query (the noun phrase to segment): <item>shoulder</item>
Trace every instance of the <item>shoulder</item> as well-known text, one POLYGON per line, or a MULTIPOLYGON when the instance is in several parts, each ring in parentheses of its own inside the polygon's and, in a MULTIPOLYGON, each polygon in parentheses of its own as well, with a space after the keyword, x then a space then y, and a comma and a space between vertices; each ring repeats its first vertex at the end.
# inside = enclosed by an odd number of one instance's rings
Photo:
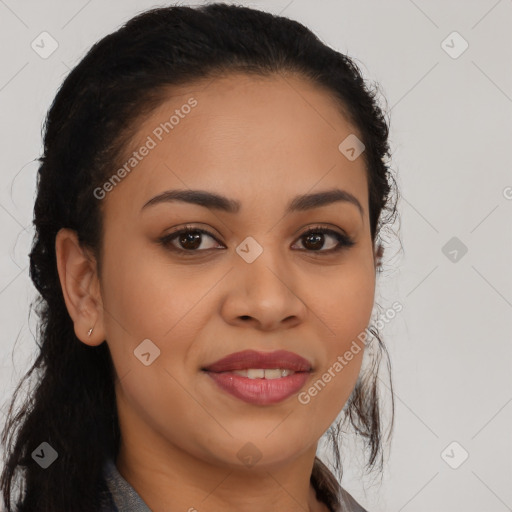
POLYGON ((105 500, 104 508, 101 509, 101 512, 119 512, 123 511, 152 512, 129 482, 127 482, 119 472, 112 458, 108 458, 105 462, 103 469, 103 474, 106 487, 104 496, 105 500))
POLYGON ((102 478, 103 476, 100 494, 100 502, 101 504, 99 512, 119 512, 115 502, 114 496, 112 492, 116 485, 116 469, 112 459, 109 458, 104 462, 102 478))
POLYGON ((343 512, 369 512, 359 504, 345 489, 341 488, 341 500, 343 508, 342 509, 343 512))

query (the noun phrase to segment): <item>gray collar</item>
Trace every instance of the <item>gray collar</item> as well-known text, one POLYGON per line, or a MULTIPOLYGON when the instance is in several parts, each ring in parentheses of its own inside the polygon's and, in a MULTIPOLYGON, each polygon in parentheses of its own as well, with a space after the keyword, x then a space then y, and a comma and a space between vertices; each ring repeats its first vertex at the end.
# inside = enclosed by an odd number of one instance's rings
MULTIPOLYGON (((111 494, 117 510, 111 512, 152 512, 135 490, 120 474, 111 458, 106 460, 104 468, 104 474, 106 482, 111 494)), ((341 490, 341 498, 345 509, 351 512, 367 512, 343 487, 341 490)))
POLYGON ((105 479, 117 509, 116 512, 152 512, 135 490, 120 474, 112 459, 108 459, 105 463, 104 470, 105 479))

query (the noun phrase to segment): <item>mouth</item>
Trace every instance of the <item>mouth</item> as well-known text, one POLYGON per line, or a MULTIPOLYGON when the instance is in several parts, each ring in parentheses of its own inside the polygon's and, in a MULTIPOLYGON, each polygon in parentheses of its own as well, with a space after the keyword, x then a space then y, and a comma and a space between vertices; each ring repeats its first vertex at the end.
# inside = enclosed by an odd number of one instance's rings
POLYGON ((294 353, 286 351, 277 351, 269 353, 264 353, 249 350, 232 354, 208 366, 200 369, 213 380, 217 387, 230 395, 249 403, 259 405, 268 405, 280 402, 298 392, 304 385, 309 378, 313 369, 309 361, 294 353))

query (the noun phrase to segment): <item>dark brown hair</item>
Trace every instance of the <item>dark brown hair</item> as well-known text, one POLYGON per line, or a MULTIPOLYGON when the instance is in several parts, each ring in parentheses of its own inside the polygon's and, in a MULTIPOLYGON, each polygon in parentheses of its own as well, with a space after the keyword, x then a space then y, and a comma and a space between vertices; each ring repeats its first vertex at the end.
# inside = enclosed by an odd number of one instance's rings
MULTIPOLYGON (((35 306, 39 318, 37 359, 15 390, 2 438, 6 451, 6 463, 0 480, 3 496, 8 512, 90 512, 100 508, 101 471, 106 457, 117 458, 120 436, 114 387, 116 377, 107 343, 91 348, 77 338, 63 298, 56 265, 55 236, 62 227, 76 230, 80 243, 95 255, 101 272, 102 211, 93 191, 111 176, 141 120, 166 99, 172 87, 237 72, 263 76, 295 73, 324 89, 336 99, 341 112, 356 129, 365 146, 364 156, 367 172, 371 236, 375 245, 384 226, 393 222, 397 210, 392 196, 397 187, 389 168, 388 124, 376 100, 377 89, 370 88, 354 61, 322 43, 311 31, 296 21, 246 7, 217 3, 198 7, 172 6, 145 11, 96 43, 62 83, 45 119, 44 152, 40 159, 34 215, 35 234, 30 254, 30 276, 39 293, 35 306), (59 453, 58 463, 42 471, 30 455, 45 440, 59 453), (36 370, 36 380, 21 408, 13 409, 22 384, 36 370), (16 471, 23 471, 19 497, 14 497, 16 471)), ((377 384, 380 356, 388 353, 376 330, 372 331, 379 344, 371 350, 377 355, 361 374, 343 412, 343 423, 349 422, 368 447, 368 470, 382 465, 382 430, 377 384)), ((333 510, 340 510, 340 485, 330 470, 316 457, 311 479, 318 497, 333 510)), ((339 448, 341 423, 330 428, 339 481, 342 475, 339 448)))

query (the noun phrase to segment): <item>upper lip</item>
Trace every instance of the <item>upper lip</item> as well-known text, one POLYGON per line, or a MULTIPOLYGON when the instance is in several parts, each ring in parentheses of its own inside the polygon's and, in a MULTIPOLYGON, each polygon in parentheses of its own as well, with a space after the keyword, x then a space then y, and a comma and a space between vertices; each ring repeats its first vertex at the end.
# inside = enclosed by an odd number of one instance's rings
POLYGON ((283 350, 274 351, 265 353, 252 350, 245 350, 243 351, 234 353, 227 356, 202 369, 207 371, 216 373, 235 370, 254 369, 288 369, 296 372, 307 371, 311 371, 312 367, 309 361, 295 353, 283 350))

